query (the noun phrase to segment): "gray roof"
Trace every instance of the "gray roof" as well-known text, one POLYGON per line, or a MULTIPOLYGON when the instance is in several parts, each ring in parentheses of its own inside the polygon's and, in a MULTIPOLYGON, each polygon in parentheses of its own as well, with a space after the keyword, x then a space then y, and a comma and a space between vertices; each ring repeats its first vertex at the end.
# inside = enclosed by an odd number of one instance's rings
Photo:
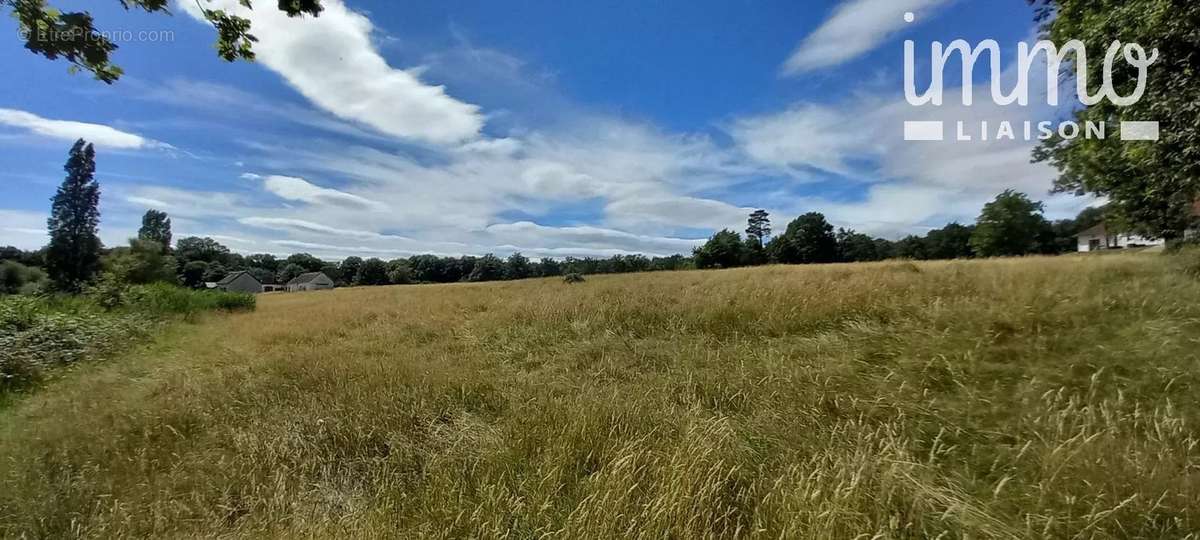
POLYGON ((227 285, 235 280, 243 274, 248 276, 255 281, 258 282, 259 280, 252 275, 245 271, 237 271, 228 274, 221 280, 217 283, 218 286, 223 285, 227 285))
POLYGON ((1080 232, 1075 236, 1079 237, 1100 235, 1105 233, 1105 224, 1106 223, 1102 222, 1080 232))
MULTIPOLYGON (((324 276, 323 272, 307 272, 299 275, 289 281, 288 281, 287 285, 294 285, 308 283, 314 280, 319 276, 324 276)), ((327 275, 325 279, 328 279, 327 275)))

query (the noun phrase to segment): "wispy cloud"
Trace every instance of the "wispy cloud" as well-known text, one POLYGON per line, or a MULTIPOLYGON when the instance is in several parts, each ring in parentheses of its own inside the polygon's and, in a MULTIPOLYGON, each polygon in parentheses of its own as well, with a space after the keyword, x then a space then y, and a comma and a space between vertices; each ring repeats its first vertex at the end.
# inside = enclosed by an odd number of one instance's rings
MULTIPOLYGON (((305 220, 288 218, 258 217, 247 217, 238 219, 239 223, 251 226, 284 231, 294 231, 341 237, 361 239, 379 239, 386 238, 386 236, 372 231, 345 229, 333 227, 305 220)), ((404 237, 393 237, 398 239, 404 237)))
POLYGON ((266 190, 284 199, 305 202, 311 204, 339 206, 357 210, 368 210, 375 211, 387 209, 387 205, 352 194, 315 185, 302 178, 276 175, 266 176, 263 182, 266 190))
POLYGON ((171 145, 135 134, 119 130, 106 125, 65 120, 48 119, 29 112, 11 109, 0 109, 0 124, 21 128, 40 136, 54 139, 72 141, 82 138, 101 147, 117 149, 172 149, 171 145))
POLYGON ((818 28, 804 39, 784 64, 782 70, 785 75, 794 75, 842 64, 869 52, 877 47, 908 24, 903 17, 906 12, 913 12, 918 18, 953 0, 844 0, 818 28))

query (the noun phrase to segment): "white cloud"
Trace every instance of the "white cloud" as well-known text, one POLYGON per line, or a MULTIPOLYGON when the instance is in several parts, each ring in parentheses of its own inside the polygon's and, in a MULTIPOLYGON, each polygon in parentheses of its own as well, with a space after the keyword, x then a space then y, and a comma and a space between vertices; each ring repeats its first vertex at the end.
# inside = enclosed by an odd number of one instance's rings
POLYGON ((274 175, 264 178, 264 186, 266 190, 284 199, 322 205, 340 206, 351 209, 376 211, 387 209, 386 205, 352 194, 315 185, 302 178, 274 175))
POLYGON ((588 175, 576 172, 566 165, 560 163, 542 162, 534 162, 520 176, 530 191, 553 199, 584 199, 597 195, 598 182, 588 175))
MULTIPOLYGON (((385 134, 434 143, 452 143, 476 138, 485 122, 477 106, 461 102, 448 95, 443 87, 429 85, 421 81, 413 70, 401 70, 390 67, 371 41, 374 26, 368 18, 348 8, 339 0, 327 0, 322 3, 324 10, 319 17, 290 17, 272 6, 264 5, 255 10, 246 9, 236 0, 213 0, 210 6, 248 18, 252 24, 252 32, 261 40, 255 44, 256 61, 279 74, 294 88, 315 104, 341 118, 365 124, 385 134)), ((182 1, 178 4, 197 20, 203 20, 200 6, 190 1, 182 1)))
POLYGON ((299 219, 263 217, 247 217, 236 220, 240 223, 251 226, 282 231, 306 233, 314 233, 322 235, 344 237, 360 239, 379 239, 386 238, 386 236, 372 231, 343 229, 299 219))
POLYGON ((154 209, 167 212, 173 216, 190 218, 234 217, 250 209, 242 197, 230 193, 206 191, 194 191, 158 186, 137 186, 126 192, 117 189, 114 195, 139 209, 154 209))
POLYGON ((116 149, 135 149, 172 148, 170 145, 134 134, 118 130, 106 125, 72 121, 47 119, 25 111, 0 108, 0 124, 25 129, 40 136, 72 142, 81 138, 98 146, 116 149))
POLYGON ((693 248, 703 243, 705 239, 687 239, 638 235, 612 229, 588 226, 550 227, 526 221, 512 223, 491 225, 485 230, 501 241, 517 244, 532 245, 544 245, 548 243, 563 246, 563 249, 610 250, 626 253, 640 253, 653 256, 681 253, 690 253, 693 248))
POLYGON ((692 229, 710 229, 735 228, 746 220, 746 216, 755 209, 749 208, 742 208, 717 200, 667 194, 663 193, 627 197, 612 201, 605 207, 610 222, 621 227, 638 230, 666 227, 684 227, 692 229))
POLYGON ((914 12, 917 18, 946 3, 950 0, 844 0, 819 27, 805 38, 783 65, 783 74, 792 75, 838 65, 858 57, 874 49, 908 24, 903 17, 906 12, 914 12))
POLYGON ((881 135, 864 130, 845 130, 846 119, 839 111, 811 104, 802 104, 781 113, 738 119, 729 129, 730 134, 751 158, 762 163, 783 168, 810 167, 847 176, 854 175, 854 170, 848 159, 851 155, 869 150, 875 143, 871 140, 881 135))
MULTIPOLYGON (((850 201, 805 196, 787 205, 789 214, 813 210, 824 212, 833 223, 887 236, 922 232, 950 221, 973 222, 983 204, 1005 189, 1017 189, 1036 199, 1046 199, 1049 218, 1070 217, 1092 199, 1048 195, 1057 172, 1045 163, 1031 163, 1031 153, 1037 141, 997 139, 964 141, 955 140, 957 121, 977 130, 985 120, 993 131, 1003 120, 1011 123, 1020 133, 1022 122, 1055 119, 1055 112, 1046 107, 1000 107, 986 97, 989 87, 985 83, 971 88, 977 95, 972 107, 950 102, 942 106, 914 107, 891 96, 858 96, 853 100, 834 105, 801 104, 781 113, 740 121, 732 133, 745 154, 772 164, 815 167, 836 172, 846 164, 854 163, 849 181, 868 176, 872 181, 860 198, 850 201), (905 120, 943 121, 949 131, 945 141, 904 141, 902 128, 905 120), (844 143, 859 140, 861 144, 844 143)), ((959 95, 960 89, 952 89, 947 95, 959 95)))

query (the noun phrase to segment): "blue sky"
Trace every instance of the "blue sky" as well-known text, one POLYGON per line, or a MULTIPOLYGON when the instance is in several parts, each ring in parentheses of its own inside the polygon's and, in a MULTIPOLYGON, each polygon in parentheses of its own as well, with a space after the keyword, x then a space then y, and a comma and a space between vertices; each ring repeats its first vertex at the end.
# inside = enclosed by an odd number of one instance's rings
MULTIPOLYGON (((82 136, 98 145, 98 176, 103 189, 101 236, 111 246, 133 235, 147 207, 170 213, 177 235, 211 235, 239 252, 309 252, 332 260, 353 254, 389 258, 416 253, 469 254, 522 252, 533 257, 683 253, 720 227, 742 230, 749 210, 768 208, 778 230, 800 212, 823 211, 835 225, 893 238, 955 221, 971 221, 987 198, 1012 187, 1046 200, 1051 217, 1071 215, 1090 201, 1047 194, 1054 171, 1029 162, 1030 142, 905 143, 901 121, 950 116, 1020 120, 1050 114, 1035 107, 912 108, 903 99, 903 39, 926 48, 931 41, 996 39, 1008 51, 1035 32, 1025 1, 944 0, 549 2, 325 0, 328 10, 317 19, 287 19, 265 0, 252 13, 258 62, 225 64, 212 51, 213 30, 198 20, 194 1, 172 5, 173 17, 123 11, 116 0, 58 0, 59 8, 91 10, 100 29, 133 37, 114 54, 127 75, 110 87, 22 49, 13 20, 0 19, 0 32, 14 39, 0 50, 0 64, 13 76, 0 90, 0 243, 32 248, 43 244, 46 212, 71 141, 82 136)), ((238 11, 235 0, 212 0, 212 4, 238 11)), ((978 69, 972 86, 989 75, 978 69)))

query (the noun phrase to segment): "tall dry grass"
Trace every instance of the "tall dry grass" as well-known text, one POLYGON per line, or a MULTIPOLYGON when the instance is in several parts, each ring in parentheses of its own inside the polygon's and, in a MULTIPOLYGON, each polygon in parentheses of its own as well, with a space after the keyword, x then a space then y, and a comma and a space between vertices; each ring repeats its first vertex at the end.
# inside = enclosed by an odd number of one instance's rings
POLYGON ((0 415, 0 533, 10 536, 580 538, 1198 538, 1200 529, 1200 456, 1195 428, 1200 415, 1200 282, 1154 254, 941 263, 892 263, 591 277, 581 286, 553 281, 354 289, 262 297, 257 310, 174 330, 149 352, 80 371, 0 415))

